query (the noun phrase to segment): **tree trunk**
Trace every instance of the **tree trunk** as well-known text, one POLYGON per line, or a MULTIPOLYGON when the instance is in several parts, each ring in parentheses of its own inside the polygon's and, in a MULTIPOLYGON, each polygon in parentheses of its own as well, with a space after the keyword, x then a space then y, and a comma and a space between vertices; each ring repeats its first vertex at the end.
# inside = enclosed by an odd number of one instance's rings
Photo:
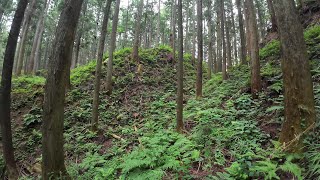
POLYGON ((216 27, 214 26, 212 30, 212 43, 214 44, 212 44, 214 48, 213 49, 212 54, 213 52, 213 65, 212 69, 213 67, 213 72, 216 73, 218 72, 217 67, 218 67, 217 62, 217 52, 216 37, 215 33, 216 31, 216 27))
POLYGON ((217 3, 216 7, 217 5, 217 31, 216 29, 217 33, 217 72, 222 72, 222 63, 223 59, 222 54, 222 45, 223 47, 221 32, 221 18, 222 20, 221 14, 221 10, 220 5, 221 1, 220 0, 215 2, 217 3))
POLYGON ((31 0, 31 2, 28 7, 25 13, 25 14, 22 27, 21 37, 20 42, 18 55, 17 62, 17 70, 16 75, 21 75, 22 67, 23 69, 23 62, 25 55, 24 57, 25 51, 25 49, 27 38, 29 26, 30 24, 31 16, 34 10, 36 2, 36 0, 31 0))
POLYGON ((284 0, 274 1, 274 5, 280 38, 281 43, 282 61, 283 82, 284 88, 284 119, 280 136, 280 142, 285 145, 285 150, 289 152, 299 152, 303 151, 303 138, 307 132, 314 127, 316 118, 315 111, 315 106, 312 81, 306 45, 303 34, 303 28, 300 22, 299 15, 294 3, 294 1, 284 0))
POLYGON ((57 28, 49 60, 49 66, 47 79, 45 87, 45 92, 43 109, 44 111, 43 115, 42 140, 42 177, 44 180, 51 179, 63 179, 68 177, 64 162, 64 147, 63 149, 64 141, 63 135, 64 113, 64 109, 66 89, 66 84, 69 78, 70 67, 71 65, 73 44, 75 36, 76 27, 79 19, 82 4, 84 0, 68 0, 65 4, 60 16, 60 19, 57 28))
MULTIPOLYGON (((75 44, 74 60, 73 61, 71 69, 72 67, 72 69, 77 67, 79 58, 79 55, 81 43, 82 33, 83 35, 84 23, 86 22, 82 21, 81 22, 80 29, 78 29, 78 31, 75 44)), ((82 16, 85 17, 87 9, 87 1, 85 1, 82 8, 83 8, 82 12, 82 16)))
POLYGON ((186 34, 184 42, 185 45, 184 52, 188 53, 190 52, 189 39, 190 38, 189 35, 190 31, 189 33, 190 29, 190 22, 189 17, 191 17, 191 11, 189 5, 190 7, 190 4, 188 0, 187 3, 187 8, 186 12, 187 10, 186 14, 187 12, 186 19, 186 34))
POLYGON ((265 36, 265 30, 264 15, 262 7, 263 8, 262 6, 261 8, 262 5, 260 1, 259 0, 255 0, 255 3, 258 14, 258 20, 260 21, 258 21, 260 36, 260 38, 262 41, 265 36))
POLYGON ((251 64, 251 92, 254 98, 258 97, 257 96, 257 93, 261 91, 261 82, 260 69, 259 52, 259 48, 257 26, 256 15, 255 13, 253 0, 245 0, 245 4, 247 13, 248 15, 248 19, 247 19, 249 30, 248 28, 247 36, 250 36, 249 49, 250 47, 250 55, 249 53, 251 64))
POLYGON ((230 12, 231 10, 231 16, 233 35, 233 45, 234 61, 237 62, 238 62, 238 58, 237 45, 237 34, 235 22, 233 8, 233 4, 231 0, 230 12))
POLYGON ((113 94, 112 93, 112 83, 113 59, 113 54, 116 47, 117 28, 118 24, 118 20, 120 4, 120 0, 117 0, 114 12, 113 20, 112 25, 112 31, 110 43, 109 50, 109 54, 107 76, 106 80, 107 78, 106 90, 109 95, 113 94))
MULTIPOLYGON (((246 50, 247 58, 250 57, 251 44, 250 46, 251 39, 250 41, 251 36, 248 34, 250 34, 249 19, 248 21, 249 17, 249 12, 246 5, 245 4, 245 0, 244 1, 244 11, 245 19, 244 24, 245 24, 246 44, 247 42, 246 46, 246 50)), ((249 60, 249 64, 251 63, 249 60)))
POLYGON ((221 16, 221 30, 222 46, 223 50, 222 61, 222 76, 223 80, 227 80, 227 51, 225 35, 225 25, 226 19, 225 15, 224 0, 220 0, 220 10, 221 16))
POLYGON ((231 26, 229 21, 226 21, 226 41, 227 49, 226 47, 227 51, 227 68, 229 71, 232 67, 232 60, 231 51, 232 51, 231 47, 231 43, 230 32, 231 26))
POLYGON ((159 46, 161 44, 160 33, 161 18, 161 8, 160 10, 161 6, 161 0, 159 0, 158 3, 158 15, 157 30, 157 40, 156 44, 159 46))
POLYGON ((172 35, 171 45, 173 50, 173 58, 174 62, 176 58, 175 54, 176 56, 176 48, 175 44, 176 36, 176 15, 177 13, 176 8, 177 10, 176 5, 176 0, 172 0, 172 12, 173 20, 171 29, 172 35))
POLYGON ((198 45, 198 58, 197 69, 196 88, 196 96, 197 98, 201 98, 202 96, 202 79, 203 73, 202 69, 203 53, 203 29, 202 18, 203 20, 202 13, 202 0, 197 0, 197 23, 198 31, 197 29, 198 45))
POLYGON ((140 0, 137 11, 135 27, 134 41, 132 55, 132 59, 137 62, 138 65, 140 61, 138 50, 139 50, 140 35, 141 23, 141 22, 143 7, 144 1, 142 0, 140 0))
POLYGON ((23 19, 24 13, 28 3, 28 0, 20 0, 17 6, 17 9, 14 16, 11 27, 4 56, 1 82, 0 91, 0 117, 2 142, 3 146, 2 148, 3 152, 3 155, 8 173, 8 179, 18 179, 19 174, 18 173, 17 167, 15 162, 13 145, 12 141, 11 118, 10 112, 11 106, 11 94, 12 76, 14 57, 20 30, 23 19))
POLYGON ((100 103, 99 100, 100 85, 101 73, 102 66, 103 56, 105 41, 107 33, 108 27, 108 23, 110 12, 110 11, 112 0, 108 0, 106 4, 104 12, 104 16, 101 31, 99 41, 99 45, 98 52, 96 69, 95 76, 94 88, 92 114, 92 118, 91 125, 92 131, 97 131, 98 125, 98 119, 99 114, 98 109, 100 103))
POLYGON ((36 57, 36 52, 37 50, 39 54, 39 52, 40 44, 43 32, 44 26, 44 20, 47 13, 48 7, 49 9, 50 0, 46 0, 44 10, 42 14, 40 16, 38 21, 33 43, 31 52, 29 60, 29 65, 27 70, 27 74, 34 73, 35 71, 35 64, 39 62, 35 62, 36 57))
POLYGON ((183 129, 184 129, 183 118, 183 29, 182 10, 182 0, 178 0, 178 45, 178 57, 177 76, 177 132, 182 133, 183 129))
MULTIPOLYGON (((195 56, 196 48, 196 25, 195 18, 193 15, 192 19, 193 17, 193 27, 192 36, 193 34, 192 41, 193 46, 192 49, 192 65, 195 66, 195 62, 196 58, 195 56)), ((193 6, 193 10, 195 10, 195 6, 193 6)))
POLYGON ((269 13, 271 17, 271 22, 272 26, 271 28, 271 32, 276 32, 277 30, 277 24, 276 19, 275 12, 272 0, 267 0, 267 2, 269 13))
POLYGON ((127 32, 128 34, 128 30, 129 16, 129 12, 130 0, 128 0, 126 15, 125 29, 124 34, 124 40, 122 41, 124 41, 123 45, 124 43, 123 47, 124 49, 127 45, 128 37, 127 32))
POLYGON ((236 2, 238 13, 239 24, 240 38, 240 49, 241 47, 240 56, 240 60, 242 65, 247 64, 246 61, 246 42, 244 28, 243 17, 243 13, 241 9, 241 2, 243 1, 239 0, 236 0, 236 2))
POLYGON ((208 24, 208 34, 209 38, 208 49, 208 78, 211 79, 212 75, 212 74, 213 68, 212 70, 213 64, 212 66, 213 62, 213 56, 212 58, 213 52, 213 41, 214 43, 212 36, 213 33, 212 28, 211 5, 211 1, 208 1, 207 7, 208 9, 207 19, 208 21, 207 26, 208 24))

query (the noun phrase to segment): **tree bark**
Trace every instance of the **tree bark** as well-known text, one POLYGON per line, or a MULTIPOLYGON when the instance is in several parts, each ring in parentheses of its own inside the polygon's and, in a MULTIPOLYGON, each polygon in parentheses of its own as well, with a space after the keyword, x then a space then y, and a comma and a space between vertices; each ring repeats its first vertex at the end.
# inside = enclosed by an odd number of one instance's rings
POLYGON ((233 9, 233 5, 232 1, 230 2, 231 4, 230 8, 231 14, 232 27, 233 33, 233 47, 234 61, 237 62, 238 62, 238 54, 237 50, 238 52, 237 45, 237 34, 235 22, 233 9))
MULTIPOLYGON (((79 55, 81 43, 82 33, 83 35, 84 23, 86 22, 82 21, 81 22, 80 29, 78 29, 78 31, 75 44, 74 60, 73 61, 71 69, 72 67, 72 69, 77 67, 79 59, 79 55)), ((82 8, 83 8, 82 11, 82 16, 85 17, 87 9, 87 1, 85 1, 82 8)))
POLYGON ((98 52, 96 69, 95 76, 94 88, 92 114, 92 118, 91 125, 92 131, 97 131, 98 125, 99 113, 98 108, 100 103, 99 100, 100 85, 101 73, 102 66, 103 56, 105 41, 107 33, 108 27, 108 23, 110 12, 110 11, 112 0, 108 0, 106 3, 106 4, 104 12, 104 16, 101 31, 99 41, 99 47, 98 52))
POLYGON ((135 27, 134 41, 132 55, 132 59, 137 62, 138 65, 140 61, 138 50, 139 50, 140 38, 141 21, 143 8, 144 1, 142 0, 140 0, 137 11, 135 27))
POLYGON ((190 52, 190 45, 189 47, 190 42, 189 38, 191 37, 189 37, 190 31, 190 22, 189 18, 191 17, 191 11, 189 5, 190 7, 190 4, 188 0, 187 3, 187 8, 186 12, 187 10, 186 14, 187 12, 186 19, 186 34, 184 42, 185 48, 184 46, 184 50, 186 53, 190 52))
POLYGON ((231 51, 232 51, 231 47, 231 43, 230 32, 231 26, 229 21, 226 21, 226 41, 227 49, 226 47, 227 51, 227 68, 229 71, 232 67, 232 58, 231 51))
POLYGON ((36 0, 32 0, 27 9, 25 13, 25 14, 22 27, 21 37, 20 42, 18 55, 17 62, 17 70, 16 75, 21 75, 21 73, 23 66, 23 62, 25 55, 24 57, 25 52, 25 49, 27 38, 29 26, 30 24, 31 16, 34 10, 36 2, 36 0))
MULTIPOLYGON (((128 34, 128 30, 129 16, 129 12, 130 0, 128 0, 126 15, 125 30, 124 34, 124 38, 123 42, 124 40, 123 47, 124 49, 127 45, 128 37, 127 32, 128 34)), ((160 3, 160 0, 159 1, 160 3)))
POLYGON ((160 34, 160 30, 161 18, 161 8, 160 10, 161 6, 160 7, 161 3, 161 0, 159 0, 158 3, 158 15, 157 30, 157 40, 156 44, 159 45, 161 44, 160 34))
POLYGON ((196 96, 197 98, 201 98, 202 96, 202 80, 203 72, 202 68, 203 54, 203 29, 202 18, 203 20, 202 13, 202 0, 197 0, 197 23, 198 31, 197 29, 198 45, 198 58, 197 69, 196 88, 196 96))
POLYGON ((226 20, 225 13, 224 4, 224 0, 220 0, 220 10, 221 16, 221 30, 222 46, 223 50, 222 59, 222 76, 223 80, 227 80, 227 51, 225 35, 225 24, 226 20))
POLYGON ((273 32, 277 31, 277 24, 275 14, 275 12, 272 0, 267 0, 267 2, 269 13, 271 17, 271 25, 272 23, 271 31, 273 32))
POLYGON ((285 150, 289 152, 299 152, 303 151, 303 138, 307 132, 314 127, 316 118, 314 97, 313 90, 313 86, 308 58, 306 45, 303 34, 303 30, 294 1, 286 0, 278 0, 273 2, 278 26, 278 31, 280 36, 282 57, 282 67, 284 91, 284 119, 280 136, 280 142, 285 145, 285 150))
POLYGON ((112 83, 113 59, 113 54, 116 47, 117 28, 118 24, 118 20, 120 4, 120 0, 117 0, 114 12, 113 20, 112 25, 112 31, 110 43, 109 50, 109 54, 107 76, 106 90, 109 95, 113 94, 112 93, 112 83))
POLYGON ((18 179, 19 174, 17 168, 14 156, 14 152, 12 140, 11 119, 10 111, 11 107, 11 94, 12 76, 14 57, 20 30, 23 19, 24 13, 28 3, 28 0, 19 0, 17 7, 11 27, 4 56, 2 75, 1 81, 0 92, 0 114, 1 132, 3 148, 3 155, 8 173, 8 179, 18 179))
POLYGON ((183 29, 182 10, 182 0, 178 0, 178 43, 179 41, 178 46, 178 57, 177 76, 177 132, 182 133, 183 129, 184 129, 183 118, 183 29))
POLYGON ((217 72, 222 72, 222 63, 223 59, 222 54, 222 47, 223 45, 221 33, 222 32, 221 29, 221 18, 222 20, 221 14, 221 10, 220 5, 221 1, 220 0, 215 2, 218 4, 216 4, 217 8, 217 31, 216 29, 217 33, 217 72))
MULTIPOLYGON (((247 61, 250 56, 251 44, 250 46, 251 39, 250 41, 251 36, 248 34, 250 34, 249 19, 248 21, 249 17, 249 13, 247 7, 245 3, 246 3, 245 0, 244 1, 244 14, 245 18, 244 22, 245 26, 245 31, 246 37, 245 35, 246 41, 246 53, 247 57, 246 55, 247 61)), ((250 64, 251 62, 249 61, 248 63, 250 64)))
POLYGON ((264 15, 263 10, 261 6, 262 6, 261 2, 259 0, 255 0, 255 3, 258 14, 258 20, 260 21, 258 21, 260 36, 260 38, 262 41, 265 36, 265 30, 264 15))
POLYGON ((64 147, 63 149, 64 142, 63 133, 64 111, 66 84, 69 78, 72 55, 73 44, 75 36, 76 27, 79 20, 80 13, 83 0, 70 0, 65 2, 65 4, 60 16, 60 19, 58 23, 54 41, 53 41, 51 53, 49 59, 49 63, 48 74, 45 89, 44 103, 43 107, 44 111, 43 116, 42 139, 42 177, 44 180, 51 179, 63 179, 68 177, 64 162, 64 147))
POLYGON ((216 38, 215 31, 216 33, 216 28, 217 27, 213 26, 212 33, 212 38, 213 52, 212 50, 213 56, 213 65, 212 69, 213 67, 213 72, 216 73, 218 72, 217 67, 218 67, 217 62, 217 51, 216 38))
POLYGON ((47 13, 48 7, 49 9, 50 0, 46 0, 44 5, 45 7, 43 12, 40 16, 38 21, 33 43, 31 52, 29 60, 29 64, 27 72, 27 74, 34 73, 35 73, 35 64, 39 63, 34 60, 38 57, 37 56, 36 52, 40 53, 39 52, 39 50, 42 36, 44 28, 44 23, 45 17, 47 13))
POLYGON ((171 31, 172 33, 171 46, 173 50, 173 57, 172 55, 174 62, 176 58, 176 47, 175 43, 176 39, 176 15, 177 13, 176 8, 177 10, 176 5, 176 0, 172 0, 172 17, 173 15, 172 24, 171 31))
POLYGON ((260 69, 259 52, 259 48, 257 26, 256 15, 255 13, 253 0, 245 0, 246 12, 247 10, 248 17, 247 21, 248 25, 248 29, 247 36, 250 36, 249 40, 249 45, 250 53, 249 55, 251 63, 251 92, 254 98, 257 98, 257 93, 261 91, 261 82, 260 69))
POLYGON ((212 36, 213 33, 212 28, 211 5, 211 1, 209 1, 207 2, 208 14, 207 18, 208 22, 207 24, 208 26, 208 34, 209 38, 208 49, 208 78, 211 79, 212 75, 213 68, 212 70, 213 64, 213 41, 214 43, 212 36))
MULTIPOLYGON (((192 16, 193 22, 193 26, 192 37, 193 35, 192 40, 192 45, 193 43, 192 52, 192 65, 195 66, 195 62, 196 58, 195 56, 196 48, 196 25, 195 18, 196 17, 192 16)), ((192 9, 193 8, 194 11, 195 9, 195 4, 194 2, 192 9)))
POLYGON ((240 56, 240 60, 242 65, 247 64, 246 61, 246 42, 244 28, 243 17, 243 13, 241 9, 241 2, 243 1, 239 0, 236 0, 236 2, 238 13, 239 24, 240 38, 240 49, 241 47, 240 56))

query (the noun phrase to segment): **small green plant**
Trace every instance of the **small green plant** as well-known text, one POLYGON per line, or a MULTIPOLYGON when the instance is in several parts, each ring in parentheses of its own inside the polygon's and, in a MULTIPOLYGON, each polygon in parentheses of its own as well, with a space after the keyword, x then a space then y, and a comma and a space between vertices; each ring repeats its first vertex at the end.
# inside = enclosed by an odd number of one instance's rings
POLYGON ((262 60, 264 60, 271 57, 274 59, 279 59, 280 55, 280 42, 278 40, 274 40, 270 42, 263 48, 261 50, 260 48, 259 55, 262 60))
POLYGON ((24 126, 27 128, 33 127, 33 126, 42 122, 42 109, 38 107, 33 107, 28 114, 24 115, 23 122, 24 126))

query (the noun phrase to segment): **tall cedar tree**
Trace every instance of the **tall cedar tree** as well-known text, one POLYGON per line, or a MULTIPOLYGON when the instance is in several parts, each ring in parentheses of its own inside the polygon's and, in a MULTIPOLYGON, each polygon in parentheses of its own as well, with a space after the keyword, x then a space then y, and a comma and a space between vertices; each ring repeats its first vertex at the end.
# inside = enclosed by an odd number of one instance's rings
POLYGON ((141 21, 143 8, 144 0, 140 0, 139 3, 136 15, 135 29, 134 34, 134 41, 132 55, 132 59, 137 62, 138 65, 140 63, 139 52, 138 54, 139 49, 140 39, 141 21))
POLYGON ((176 17, 177 11, 176 4, 176 0, 172 0, 172 7, 171 12, 172 10, 171 14, 172 12, 171 26, 170 43, 173 50, 173 53, 172 55, 174 62, 176 58, 175 54, 176 52, 176 47, 175 43, 176 39, 176 17))
POLYGON ((198 29, 197 29, 198 47, 198 56, 197 69, 196 88, 196 96, 197 98, 201 98, 202 96, 202 81, 203 71, 202 67, 203 57, 203 26, 202 21, 203 17, 202 12, 202 0, 197 0, 197 25, 198 29))
POLYGON ((246 43, 244 27, 243 12, 241 8, 242 0, 236 0, 236 4, 238 12, 239 29, 240 35, 240 61, 242 65, 246 64, 246 43))
POLYGON ((222 47, 223 45, 221 33, 221 9, 220 7, 221 1, 219 0, 218 0, 214 2, 216 2, 216 6, 217 20, 216 18, 217 26, 216 30, 217 36, 217 59, 216 72, 222 72, 222 54, 222 47))
MULTIPOLYGON (((76 40, 74 46, 74 53, 72 62, 71 66, 72 70, 73 68, 77 67, 79 60, 79 56, 81 44, 82 36, 84 32, 83 32, 85 28, 85 20, 81 20, 82 18, 80 18, 80 23, 78 30, 76 34, 76 40)), ((86 15, 88 3, 87 1, 84 1, 84 3, 82 7, 81 13, 81 17, 83 17, 84 18, 86 15)))
POLYGON ((0 92, 0 114, 1 132, 3 148, 3 155, 6 165, 8 172, 8 179, 17 179, 19 175, 17 169, 14 156, 14 152, 12 140, 11 119, 10 111, 11 107, 11 95, 12 75, 14 59, 17 43, 18 38, 23 18, 28 2, 28 0, 20 0, 17 7, 11 27, 4 56, 2 75, 1 81, 0 92))
POLYGON ((29 4, 24 16, 22 28, 20 38, 18 50, 18 53, 16 66, 16 75, 21 75, 23 67, 23 62, 25 55, 25 51, 27 42, 27 38, 29 31, 30 23, 32 15, 33 12, 36 4, 36 0, 31 0, 30 4, 29 4))
POLYGON ((50 4, 50 0, 45 0, 44 9, 39 18, 37 25, 36 31, 34 37, 31 53, 29 58, 29 62, 27 72, 28 74, 32 73, 35 74, 35 72, 36 72, 39 59, 39 56, 42 36, 44 29, 44 20, 48 10, 50 4))
POLYGON ((222 55, 222 74, 223 80, 227 80, 227 50, 226 45, 225 30, 226 18, 224 4, 224 0, 220 0, 220 10, 221 16, 220 14, 221 20, 221 30, 222 46, 223 50, 222 55))
POLYGON ((120 0, 117 0, 116 3, 114 11, 114 13, 112 25, 112 30, 109 49, 109 54, 107 72, 107 80, 106 89, 109 95, 111 95, 112 91, 112 83, 113 65, 113 54, 116 47, 117 30, 119 15, 120 4, 120 0))
POLYGON ((178 49, 178 58, 177 77, 177 131, 181 133, 182 133, 183 129, 184 129, 183 120, 183 29, 182 10, 182 0, 178 0, 178 49))
POLYGON ((257 93, 261 91, 261 79, 260 70, 259 51, 259 47, 258 40, 259 42, 257 27, 256 15, 255 12, 253 0, 245 0, 246 12, 248 15, 247 24, 248 22, 248 29, 247 34, 249 41, 249 46, 248 48, 250 53, 249 55, 251 63, 251 92, 254 98, 258 97, 257 96, 257 93))
POLYGON ((298 13, 293 0, 275 0, 274 5, 281 44, 283 81, 284 87, 284 106, 285 110, 284 115, 285 115, 280 137, 280 142, 286 145, 285 150, 292 152, 297 152, 301 151, 303 138, 302 133, 311 129, 314 125, 316 117, 315 112, 315 107, 312 81, 309 62, 308 59, 306 44, 303 35, 303 28, 298 17, 298 13))
POLYGON ((72 59, 72 50, 75 37, 75 33, 80 14, 82 4, 84 0, 69 0, 65 2, 64 7, 61 13, 57 27, 54 41, 52 44, 52 50, 49 59, 48 75, 45 87, 44 105, 42 137, 42 177, 44 180, 51 179, 60 178, 64 176, 68 176, 67 173, 64 162, 64 147, 63 149, 64 142, 63 133, 65 96, 66 92, 66 85, 69 79, 71 61, 72 59))
POLYGON ((108 0, 106 3, 105 9, 104 12, 104 16, 100 34, 98 51, 97 58, 97 62, 95 76, 94 88, 92 114, 92 120, 91 125, 92 131, 96 131, 97 130, 98 122, 98 118, 99 114, 98 110, 99 104, 100 81, 101 77, 101 73, 103 57, 104 48, 106 36, 108 28, 108 23, 110 11, 112 0, 108 0))
POLYGON ((207 22, 208 30, 209 39, 208 48, 208 78, 210 79, 212 75, 213 67, 213 41, 212 24, 211 7, 212 2, 211 1, 207 1, 207 18, 208 24, 207 22))
POLYGON ((267 2, 269 13, 271 17, 271 26, 272 24, 271 31, 273 32, 277 31, 277 25, 276 21, 275 12, 272 0, 267 0, 267 2))

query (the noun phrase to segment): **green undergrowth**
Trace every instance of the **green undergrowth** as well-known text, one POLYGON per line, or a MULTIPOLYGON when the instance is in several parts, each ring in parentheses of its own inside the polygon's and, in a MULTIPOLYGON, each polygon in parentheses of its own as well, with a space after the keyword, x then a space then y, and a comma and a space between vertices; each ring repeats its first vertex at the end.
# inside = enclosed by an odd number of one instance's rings
MULTIPOLYGON (((176 105, 176 66, 170 62, 170 55, 173 51, 167 45, 151 49, 139 49, 141 69, 141 74, 137 74, 137 64, 131 60, 131 48, 122 49, 114 53, 113 93, 109 97, 104 90, 108 55, 105 55, 102 71, 102 80, 99 111, 100 113, 99 130, 96 134, 89 130, 92 110, 92 97, 95 66, 94 60, 86 65, 78 67, 71 72, 71 83, 73 87, 67 94, 65 113, 65 145, 67 170, 72 178, 78 179, 215 179, 317 179, 320 175, 319 139, 320 125, 318 120, 316 128, 305 141, 306 152, 301 155, 284 153, 280 145, 277 141, 283 118, 284 111, 283 102, 283 87, 279 57, 279 42, 275 40, 265 46, 261 51, 260 55, 263 60, 261 70, 263 85, 263 90, 257 99, 253 99, 250 93, 250 69, 246 66, 237 66, 228 72, 229 79, 223 82, 221 73, 214 74, 210 80, 204 80, 203 97, 199 99, 194 98, 194 88, 196 74, 195 69, 191 63, 191 54, 184 54, 184 121, 186 129, 184 134, 175 133, 176 105)), ((14 142, 20 164, 25 164, 22 168, 31 180, 41 175, 31 171, 32 166, 41 162, 41 131, 42 103, 31 103, 27 112, 21 116, 21 121, 14 121, 15 125, 14 142)), ((311 27, 305 33, 312 66, 312 76, 314 83, 315 96, 318 118, 320 103, 320 64, 317 60, 319 50, 317 38, 319 34, 318 27, 311 27)), ((20 80, 15 87, 24 87, 24 82, 30 82, 30 89, 36 84, 43 86, 44 82, 39 80, 20 80)))
MULTIPOLYGON (((320 59, 320 25, 315 25, 308 28, 304 31, 304 36, 307 46, 309 55, 311 59, 320 59)), ((264 60, 268 59, 269 60, 276 60, 280 59, 280 44, 279 40, 273 40, 270 42, 261 49, 260 50, 259 54, 261 59, 264 60)))

